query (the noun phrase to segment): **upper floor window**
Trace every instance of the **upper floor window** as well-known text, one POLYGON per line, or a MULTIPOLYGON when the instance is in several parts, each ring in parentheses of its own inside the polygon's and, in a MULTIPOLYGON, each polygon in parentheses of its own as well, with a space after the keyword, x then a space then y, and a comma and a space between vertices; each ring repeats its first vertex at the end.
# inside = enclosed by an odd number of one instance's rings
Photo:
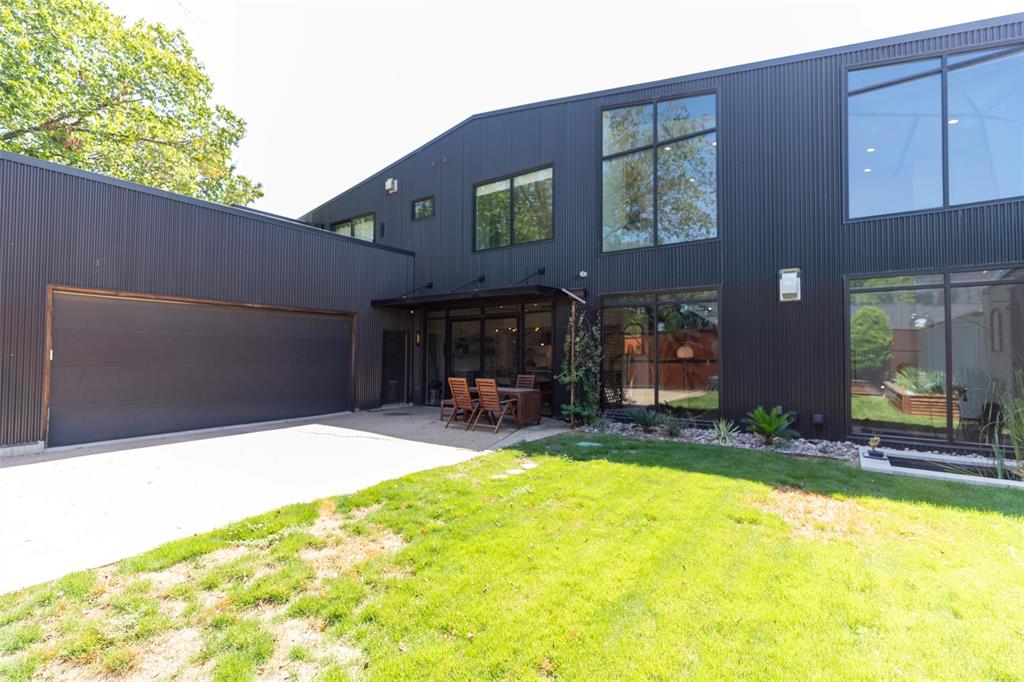
POLYGON ((611 109, 602 112, 602 187, 603 251, 612 251, 713 238, 717 236, 717 148, 715 95, 710 94, 611 109))
POLYGON ((350 219, 331 224, 330 228, 332 232, 346 236, 352 237, 366 241, 374 242, 375 215, 371 213, 350 219))
POLYGON ((550 167, 475 186, 475 202, 474 241, 476 250, 483 250, 505 246, 549 239, 553 237, 553 171, 550 167))
POLYGON ((433 217, 434 213, 434 197, 430 196, 422 199, 415 200, 412 205, 412 218, 414 221, 433 217))
POLYGON ((848 75, 848 215, 852 218, 936 208, 1024 195, 1024 87, 1024 48, 1016 47, 975 51, 851 71, 848 75))

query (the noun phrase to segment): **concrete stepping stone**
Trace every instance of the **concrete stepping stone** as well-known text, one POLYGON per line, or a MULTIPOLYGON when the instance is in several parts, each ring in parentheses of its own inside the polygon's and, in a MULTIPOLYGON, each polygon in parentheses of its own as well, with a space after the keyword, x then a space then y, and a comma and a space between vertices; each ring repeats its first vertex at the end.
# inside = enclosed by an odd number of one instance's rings
POLYGON ((492 479, 507 479, 508 477, 507 475, 503 474, 494 474, 489 477, 492 479))
POLYGON ((525 473, 525 470, 520 468, 512 468, 514 469, 510 469, 506 470, 506 474, 513 475, 517 475, 525 473))
POLYGON ((528 461, 521 464, 521 469, 533 469, 538 467, 540 465, 536 462, 532 461, 528 461))
POLYGON ((581 441, 576 443, 577 446, 584 447, 600 447, 601 445, 600 443, 585 441, 581 441))

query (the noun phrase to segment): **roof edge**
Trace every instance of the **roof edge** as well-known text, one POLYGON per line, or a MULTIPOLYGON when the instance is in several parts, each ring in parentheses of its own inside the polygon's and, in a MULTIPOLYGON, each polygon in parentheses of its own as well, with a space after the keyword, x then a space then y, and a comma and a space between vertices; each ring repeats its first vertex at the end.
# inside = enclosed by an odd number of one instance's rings
POLYGON ((353 185, 299 216, 304 218, 342 197, 376 176, 386 172, 473 121, 495 116, 570 102, 609 96, 633 90, 660 86, 772 67, 845 53, 936 37, 952 33, 981 29, 1016 22, 1024 21, 1024 13, 1016 13, 893 36, 763 60, 672 77, 522 104, 473 114, 353 185))
POLYGON ((403 254, 409 256, 415 256, 414 252, 400 248, 352 238, 336 234, 302 221, 244 206, 220 204, 152 187, 63 164, 3 150, 0 150, 0 159, 21 165, 57 173, 106 185, 150 195, 202 208, 221 212, 282 227, 326 236, 330 238, 346 239, 352 243, 403 254))

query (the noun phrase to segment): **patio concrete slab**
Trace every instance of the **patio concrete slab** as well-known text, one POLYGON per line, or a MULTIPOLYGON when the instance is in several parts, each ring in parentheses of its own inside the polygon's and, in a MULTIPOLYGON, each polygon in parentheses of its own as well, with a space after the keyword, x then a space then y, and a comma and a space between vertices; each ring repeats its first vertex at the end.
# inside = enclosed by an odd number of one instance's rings
POLYGON ((443 428, 435 408, 405 407, 250 427, 236 427, 209 432, 119 442, 93 446, 48 450, 36 455, 0 459, 0 594, 74 571, 104 565, 172 540, 208 530, 288 504, 348 493, 409 473, 464 461, 486 451, 559 433, 566 427, 560 422, 545 419, 541 425, 497 434, 484 431, 466 432, 461 427, 443 428))

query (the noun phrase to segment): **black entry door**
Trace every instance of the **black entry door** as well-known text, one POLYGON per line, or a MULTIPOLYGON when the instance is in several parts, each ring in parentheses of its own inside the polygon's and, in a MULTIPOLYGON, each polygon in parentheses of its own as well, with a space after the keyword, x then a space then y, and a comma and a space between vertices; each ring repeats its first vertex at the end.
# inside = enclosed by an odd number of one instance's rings
POLYGON ((209 304, 55 292, 53 297, 48 436, 49 446, 72 444, 338 412, 351 409, 352 319, 347 316, 209 304))
POLYGON ((406 332, 398 331, 383 331, 382 378, 382 404, 407 403, 406 375, 407 337, 406 332))

